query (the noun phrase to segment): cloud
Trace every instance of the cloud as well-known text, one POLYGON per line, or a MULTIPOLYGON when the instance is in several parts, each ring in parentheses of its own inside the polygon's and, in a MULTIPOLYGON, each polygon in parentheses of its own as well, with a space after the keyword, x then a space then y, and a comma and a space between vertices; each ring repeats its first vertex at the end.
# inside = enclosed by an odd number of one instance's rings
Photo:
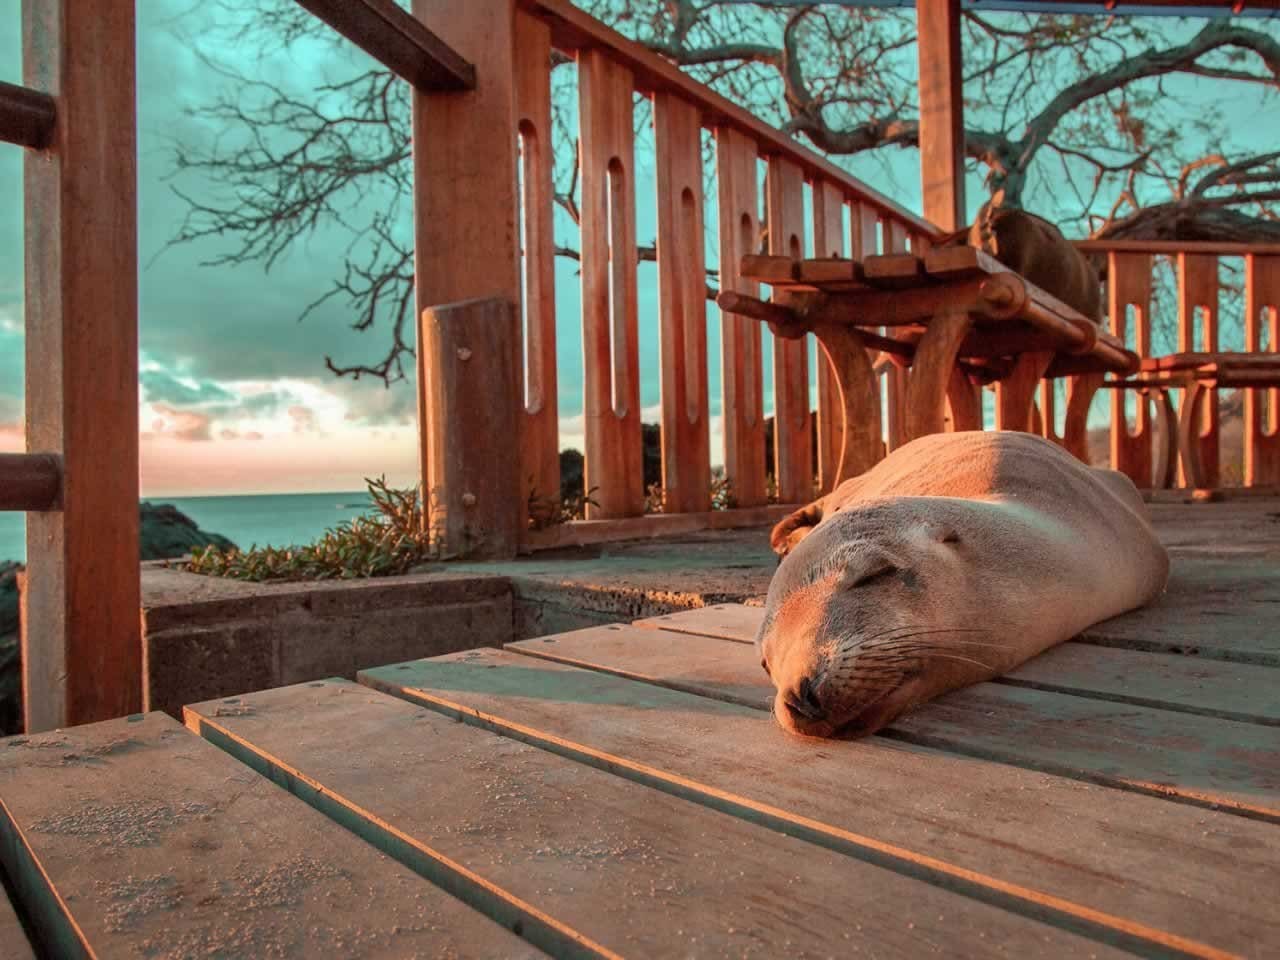
POLYGON ((139 376, 145 402, 160 403, 170 406, 194 406, 237 401, 237 396, 212 381, 196 381, 194 385, 177 379, 162 369, 148 369, 142 371, 139 376))
POLYGON ((303 405, 296 405, 288 408, 287 414, 293 422, 293 429, 295 433, 317 432, 319 428, 317 415, 311 408, 303 405))
POLYGON ((152 433, 169 437, 184 442, 207 442, 212 440, 211 417, 195 411, 182 410, 163 404, 152 404, 152 408, 158 416, 152 423, 152 433))

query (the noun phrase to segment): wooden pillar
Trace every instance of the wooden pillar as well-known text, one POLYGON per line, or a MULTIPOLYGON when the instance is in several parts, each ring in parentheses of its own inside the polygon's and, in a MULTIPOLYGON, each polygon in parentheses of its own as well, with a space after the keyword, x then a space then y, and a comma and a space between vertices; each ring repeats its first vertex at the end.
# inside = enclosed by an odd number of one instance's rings
MULTIPOLYGON (((413 0, 412 13, 477 69, 475 90, 434 94, 415 89, 412 99, 414 158, 416 306, 422 324, 430 307, 480 298, 496 298, 518 305, 521 301, 516 162, 516 109, 514 93, 515 10, 513 0, 472 0, 463 6, 445 0, 413 0)), ((468 468, 488 473, 509 472, 517 476, 520 468, 513 435, 468 433, 465 424, 448 419, 445 410, 432 404, 430 385, 457 359, 431 350, 448 346, 442 338, 428 339, 420 325, 418 359, 420 446, 424 493, 433 502, 452 502, 456 492, 441 489, 446 480, 463 484, 473 496, 490 485, 488 476, 457 475, 439 478, 431 473, 433 447, 468 446, 468 468)), ((489 528, 486 553, 492 557, 515 554, 523 523, 517 523, 510 529, 489 528)), ((485 398, 495 422, 506 415, 497 407, 519 408, 521 401, 517 386, 485 398)), ((522 367, 520 338, 514 334, 508 344, 491 341, 492 348, 507 350, 516 369, 522 367)), ((478 501, 472 507, 484 514, 515 516, 478 501)))
POLYGON ((917 0, 918 65, 920 114, 919 135, 924 216, 945 231, 959 229, 966 221, 964 190, 964 132, 962 86, 962 60, 959 0, 917 0))
MULTIPOLYGON (((1108 266, 1109 313, 1113 334, 1141 357, 1149 356, 1151 335, 1150 309, 1152 296, 1152 255, 1143 253, 1121 253, 1111 252, 1108 266), (1129 308, 1133 308, 1133 331, 1129 329, 1129 308)), ((1144 397, 1133 396, 1127 401, 1136 405, 1133 430, 1129 426, 1126 411, 1126 395, 1130 391, 1112 390, 1111 467, 1126 474, 1142 489, 1150 486, 1152 474, 1150 408, 1144 397)))
POLYGON ((136 172, 135 0, 27 0, 23 4, 24 84, 54 96, 57 123, 48 149, 27 153, 25 167, 26 440, 28 451, 62 458, 62 499, 55 509, 27 515, 28 572, 23 601, 23 663, 26 728, 30 732, 123 716, 142 708, 139 576, 139 497, 136 172))

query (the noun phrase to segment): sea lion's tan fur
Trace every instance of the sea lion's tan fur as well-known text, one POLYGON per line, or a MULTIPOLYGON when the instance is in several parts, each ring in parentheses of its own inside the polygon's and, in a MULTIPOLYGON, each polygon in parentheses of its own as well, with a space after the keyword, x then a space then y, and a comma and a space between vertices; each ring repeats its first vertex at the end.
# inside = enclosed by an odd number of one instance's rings
POLYGON ((784 557, 770 586, 765 619, 756 643, 778 691, 773 712, 786 729, 810 735, 871 733, 909 708, 948 691, 1000 675, 1093 624, 1149 602, 1163 590, 1168 574, 1168 556, 1155 536, 1136 488, 1120 473, 1087 467, 1056 445, 1039 437, 1016 432, 964 432, 928 436, 905 445, 872 469, 783 521, 774 529, 773 546, 784 557))

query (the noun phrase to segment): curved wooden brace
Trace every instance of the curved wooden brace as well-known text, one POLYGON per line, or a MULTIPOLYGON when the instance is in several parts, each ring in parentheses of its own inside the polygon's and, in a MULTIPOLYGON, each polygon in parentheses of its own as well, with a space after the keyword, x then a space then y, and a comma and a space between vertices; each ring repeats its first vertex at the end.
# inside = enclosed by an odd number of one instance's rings
POLYGON ((879 382, 869 353, 861 336, 854 327, 833 324, 817 326, 813 331, 829 362, 838 395, 838 406, 844 415, 832 489, 841 483, 868 470, 883 457, 879 382))
POLYGON ((982 430, 984 426, 982 410, 981 387, 973 384, 959 367, 953 367, 947 390, 947 400, 951 411, 952 431, 982 430))
POLYGON ((1162 387, 1154 387, 1142 391, 1143 397, 1150 397, 1155 406, 1155 426, 1153 457, 1154 464, 1153 487, 1157 489, 1165 489, 1174 487, 1177 478, 1178 448, 1175 427, 1176 413, 1168 390, 1162 387))
POLYGON ((1031 352, 1020 354, 1010 375, 997 383, 996 429, 1039 433, 1034 428, 1033 412, 1034 401, 1040 382, 1054 357, 1054 352, 1031 352))
POLYGON ((935 314, 918 345, 906 388, 906 405, 903 443, 925 435, 943 432, 945 425, 945 407, 948 387, 955 369, 958 349, 973 323, 972 316, 964 312, 935 314))
POLYGON ((1203 402, 1210 389, 1208 385, 1199 381, 1192 381, 1187 387, 1178 420, 1178 446, 1182 461, 1184 475, 1188 484, 1195 489, 1202 489, 1208 486, 1208 480, 1200 453, 1199 433, 1200 413, 1203 402))
POLYGON ((1069 377, 1067 381, 1067 406, 1062 445, 1071 453, 1083 462, 1090 463, 1088 447, 1088 414, 1094 398, 1101 386, 1105 375, 1100 372, 1069 377))

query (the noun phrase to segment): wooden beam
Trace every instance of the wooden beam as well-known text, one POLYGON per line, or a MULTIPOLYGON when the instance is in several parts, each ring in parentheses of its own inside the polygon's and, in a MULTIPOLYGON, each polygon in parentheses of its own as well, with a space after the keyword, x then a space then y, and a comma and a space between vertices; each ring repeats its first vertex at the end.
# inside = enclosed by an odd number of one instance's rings
POLYGON ((57 102, 57 122, 49 151, 29 156, 25 165, 26 444, 30 452, 62 456, 62 510, 27 516, 28 575, 23 618, 24 703, 28 733, 136 713, 142 706, 139 576, 139 512, 135 0, 29 0, 23 4, 24 85, 48 92, 57 102))
POLYGON ((964 137, 960 24, 960 0, 916 0, 920 118, 919 124, 920 154, 924 216, 945 231, 957 230, 967 222, 964 193, 964 137))
POLYGON ((295 0, 304 8, 419 90, 440 92, 474 90, 476 85, 476 71, 472 65, 410 13, 402 9, 392 0, 295 0))
POLYGON ((0 454, 0 511, 44 511, 56 508, 60 498, 61 488, 60 466, 58 457, 48 454, 0 454))
POLYGON ((1147 240, 1118 240, 1101 239, 1097 240, 1077 240, 1072 242, 1081 251, 1087 253, 1148 253, 1174 255, 1182 253, 1227 256, 1262 255, 1280 255, 1280 243, 1251 243, 1207 241, 1147 240))
POLYGON ((55 100, 47 94, 21 86, 0 82, 0 140, 34 149, 44 149, 48 144, 53 132, 56 117, 55 100))

